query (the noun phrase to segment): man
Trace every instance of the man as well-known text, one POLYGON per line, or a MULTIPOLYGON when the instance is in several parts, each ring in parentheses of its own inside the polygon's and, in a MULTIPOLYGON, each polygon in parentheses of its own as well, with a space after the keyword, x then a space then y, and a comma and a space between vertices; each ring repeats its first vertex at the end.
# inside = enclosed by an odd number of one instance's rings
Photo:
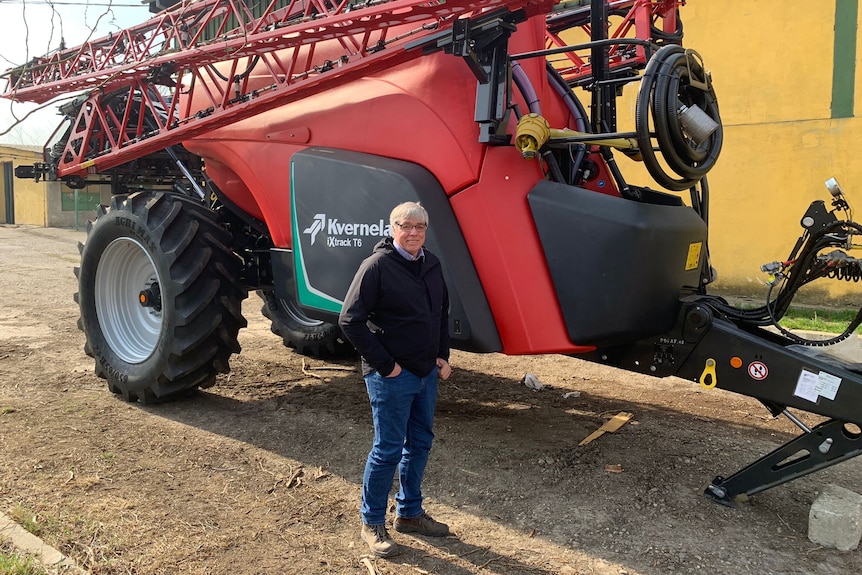
POLYGON ((375 555, 388 558, 399 551, 387 530, 384 521, 396 467, 399 471, 400 488, 396 496, 395 530, 433 536, 449 535, 448 526, 433 519, 423 510, 421 484, 434 436, 432 429, 437 395, 437 378, 449 378, 448 294, 439 259, 423 247, 429 221, 427 211, 419 203, 407 202, 394 207, 390 215, 391 236, 381 240, 360 266, 349 288, 339 320, 341 330, 361 355, 363 373, 371 405, 375 434, 372 448, 367 458, 363 479, 361 512, 362 524, 361 536, 375 555))

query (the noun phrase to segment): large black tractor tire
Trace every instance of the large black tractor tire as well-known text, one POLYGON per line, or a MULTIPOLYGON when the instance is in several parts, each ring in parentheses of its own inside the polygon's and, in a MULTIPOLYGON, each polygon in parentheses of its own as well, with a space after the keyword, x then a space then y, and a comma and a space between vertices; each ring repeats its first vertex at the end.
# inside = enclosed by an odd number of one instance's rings
POLYGON ((242 262, 230 249, 231 236, 219 223, 216 214, 188 198, 174 194, 140 192, 127 196, 115 196, 109 207, 99 206, 95 221, 88 224, 87 244, 79 245, 81 264, 75 271, 79 284, 75 299, 80 308, 79 327, 86 335, 85 352, 95 359, 95 373, 107 381, 109 389, 131 402, 153 403, 183 396, 196 389, 213 386, 217 373, 228 373, 230 356, 240 351, 237 334, 247 324, 241 312, 241 304, 248 294, 238 283, 242 262))
POLYGON ((285 346, 294 349, 297 353, 313 357, 322 357, 328 355, 334 357, 348 357, 354 355, 355 351, 343 335, 340 328, 336 325, 308 317, 300 309, 295 302, 282 300, 276 297, 272 290, 257 290, 258 294, 264 302, 260 312, 271 321, 271 331, 281 337, 285 346))

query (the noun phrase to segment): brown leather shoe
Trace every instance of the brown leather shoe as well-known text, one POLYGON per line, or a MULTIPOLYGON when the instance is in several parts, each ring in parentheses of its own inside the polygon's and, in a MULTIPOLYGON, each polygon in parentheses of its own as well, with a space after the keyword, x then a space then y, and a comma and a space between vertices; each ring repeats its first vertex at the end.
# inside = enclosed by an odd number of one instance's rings
POLYGON ((399 552, 398 546, 390 536, 384 524, 374 525, 369 525, 363 524, 361 531, 361 537, 368 545, 372 553, 378 557, 391 557, 399 552))
POLYGON ((438 537, 448 536, 450 533, 448 525, 437 521, 424 512, 418 516, 412 518, 396 517, 394 524, 394 529, 401 533, 417 533, 422 535, 438 537))

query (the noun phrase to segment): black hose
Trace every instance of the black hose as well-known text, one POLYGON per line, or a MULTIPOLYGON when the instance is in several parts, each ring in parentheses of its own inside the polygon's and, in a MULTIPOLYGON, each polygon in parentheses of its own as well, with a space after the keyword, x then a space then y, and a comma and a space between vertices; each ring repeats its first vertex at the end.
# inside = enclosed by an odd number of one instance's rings
POLYGON ((828 346, 848 338, 862 322, 862 310, 861 308, 842 333, 832 338, 824 340, 811 340, 803 338, 785 329, 778 323, 788 310, 793 299, 800 288, 820 278, 833 277, 834 268, 826 263, 818 259, 818 254, 826 248, 844 245, 848 234, 859 235, 862 231, 862 226, 852 221, 835 221, 808 235, 805 242, 796 259, 789 268, 774 298, 772 294, 776 291, 777 283, 769 286, 766 305, 757 308, 746 310, 733 307, 720 297, 708 296, 704 299, 704 303, 730 319, 748 325, 763 326, 772 325, 781 333, 794 342, 810 346, 828 346))
POLYGON ((539 99, 531 82, 519 62, 515 61, 511 63, 512 77, 517 87, 523 96, 528 106, 529 112, 541 115, 541 109, 539 99))
POLYGON ((710 81, 694 53, 676 45, 666 45, 657 51, 648 63, 642 79, 637 98, 635 115, 636 137, 645 166, 655 181, 664 188, 675 191, 682 191, 693 187, 714 165, 719 155, 723 141, 723 133, 716 97, 710 81), (685 133, 680 122, 679 112, 681 103, 688 107, 697 106, 718 125, 717 129, 702 142, 696 145, 685 133), (659 161, 653 148, 653 137, 655 137, 662 158, 675 175, 667 173, 659 161), (654 126, 655 134, 650 132, 650 118, 654 126))
MULTIPOLYGON (((585 108, 569 86, 562 77, 557 69, 548 61, 546 64, 546 70, 550 85, 562 99, 566 105, 575 122, 575 129, 581 132, 590 132, 591 126, 585 108)), ((577 184, 577 175, 581 168, 583 161, 586 156, 587 145, 578 145, 576 154, 571 157, 570 177, 569 179, 570 183, 577 184)))
POLYGON ((260 60, 260 56, 256 54, 253 58, 248 66, 247 66, 245 71, 240 74, 234 75, 232 79, 230 79, 226 76, 220 73, 218 69, 211 65, 207 67, 222 80, 226 82, 229 81, 235 81, 241 80, 248 76, 260 60))
POLYGON ((650 25, 651 33, 651 38, 657 43, 666 43, 681 44, 684 36, 683 23, 680 17, 679 10, 676 10, 676 22, 677 26, 675 31, 671 32, 667 32, 657 27, 655 17, 650 25))
POLYGON ((591 128, 585 109, 580 101, 569 86, 562 77, 557 69, 550 62, 546 62, 546 71, 551 86, 560 97, 566 105, 576 124, 576 130, 582 132, 589 132, 591 128))

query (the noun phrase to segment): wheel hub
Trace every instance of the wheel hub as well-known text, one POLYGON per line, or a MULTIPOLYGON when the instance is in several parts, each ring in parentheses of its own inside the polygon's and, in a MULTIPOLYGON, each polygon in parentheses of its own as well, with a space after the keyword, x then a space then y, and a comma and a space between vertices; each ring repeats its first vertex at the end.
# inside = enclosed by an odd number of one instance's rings
POLYGON ((121 360, 131 364, 138 364, 147 360, 157 349, 163 322, 160 280, 154 261, 143 245, 133 238, 122 237, 114 240, 103 251, 96 271, 95 292, 95 305, 100 328, 108 346, 121 360))
POLYGON ((139 302, 143 308, 151 308, 157 312, 161 312, 162 308, 162 304, 160 288, 158 283, 153 283, 149 288, 142 290, 139 294, 139 302))

